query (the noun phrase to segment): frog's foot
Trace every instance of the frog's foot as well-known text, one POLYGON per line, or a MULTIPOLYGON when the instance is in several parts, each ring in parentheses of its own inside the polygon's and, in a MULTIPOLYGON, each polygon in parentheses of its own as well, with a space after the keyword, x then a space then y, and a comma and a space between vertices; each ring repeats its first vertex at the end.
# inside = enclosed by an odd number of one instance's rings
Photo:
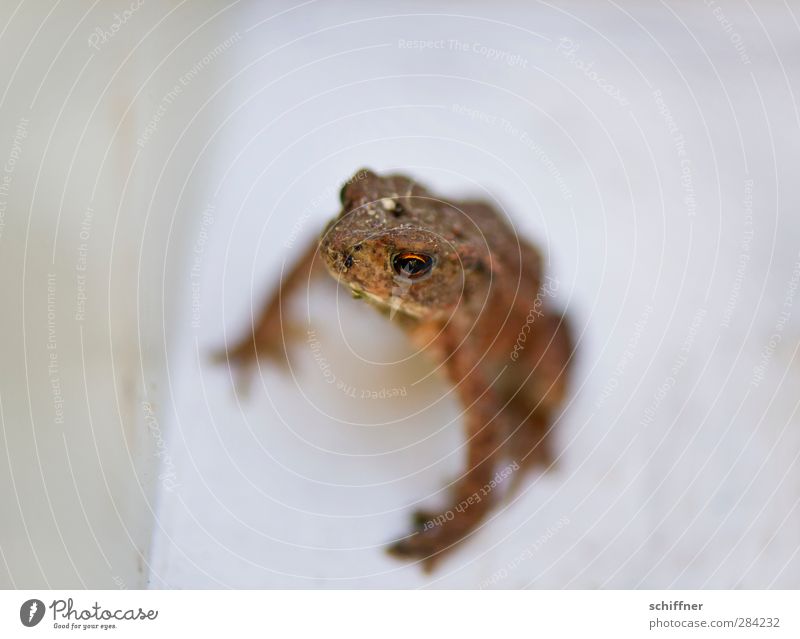
POLYGON ((487 510, 487 505, 476 502, 468 507, 464 502, 439 514, 421 510, 414 513, 412 517, 414 528, 413 533, 397 541, 387 548, 387 553, 399 559, 419 561, 425 573, 431 572, 439 561, 443 558, 481 522, 487 510))
POLYGON ((231 348, 222 348, 212 353, 211 357, 213 362, 217 364, 228 364, 236 375, 235 386, 242 394, 247 394, 254 368, 259 360, 266 361, 288 370, 290 364, 288 352, 290 342, 299 341, 302 331, 297 326, 289 325, 271 332, 263 331, 249 334, 231 348))
POLYGON ((446 514, 438 515, 434 512, 423 510, 417 510, 412 515, 413 532, 408 536, 397 541, 386 549, 389 554, 399 559, 420 561, 424 571, 429 572, 433 569, 440 553, 444 550, 437 539, 440 535, 436 528, 439 521, 446 521, 446 514))
POLYGON ((419 533, 415 533, 408 537, 396 542, 387 548, 387 553, 398 559, 419 561, 421 566, 425 573, 430 573, 434 568, 436 563, 440 557, 437 556, 436 551, 419 533))
MULTIPOLYGON (((429 574, 446 553, 450 545, 437 538, 438 534, 420 529, 390 545, 387 549, 388 554, 398 559, 410 561, 418 561, 425 572, 429 574)), ((422 526, 429 521, 433 521, 435 517, 426 521, 422 526)))
POLYGON ((240 369, 249 369, 259 359, 269 360, 277 364, 284 365, 288 362, 288 358, 285 341, 280 338, 280 333, 277 334, 278 339, 259 339, 252 333, 230 348, 225 347, 212 353, 212 360, 218 364, 228 363, 240 369))

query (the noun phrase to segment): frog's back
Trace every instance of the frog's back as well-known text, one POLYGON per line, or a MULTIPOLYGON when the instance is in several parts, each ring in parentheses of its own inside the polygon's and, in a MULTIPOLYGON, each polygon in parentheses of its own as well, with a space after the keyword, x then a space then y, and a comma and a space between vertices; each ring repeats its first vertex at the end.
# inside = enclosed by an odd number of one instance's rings
POLYGON ((535 295, 541 284, 542 261, 540 253, 532 244, 519 234, 505 215, 489 204, 483 201, 465 201, 458 204, 459 209, 473 222, 478 234, 471 241, 486 244, 490 254, 492 274, 497 276, 493 280, 492 285, 497 295, 514 297, 535 295))

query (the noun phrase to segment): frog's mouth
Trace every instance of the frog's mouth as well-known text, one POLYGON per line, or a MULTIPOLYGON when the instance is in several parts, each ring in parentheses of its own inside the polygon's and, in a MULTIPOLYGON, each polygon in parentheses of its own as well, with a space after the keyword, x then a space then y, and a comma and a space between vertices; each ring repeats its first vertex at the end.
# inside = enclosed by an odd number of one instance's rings
POLYGON ((415 318, 422 318, 426 316, 426 310, 408 295, 412 283, 409 278, 395 277, 393 287, 383 295, 379 295, 363 288, 362 284, 349 278, 333 264, 326 262, 327 269, 337 282, 347 288, 354 299, 363 299, 371 305, 392 318, 398 314, 415 318))
POLYGON ((383 312, 387 313, 391 319, 398 313, 404 315, 416 318, 422 317, 423 313, 416 303, 404 298, 404 295, 396 288, 392 290, 392 295, 387 299, 365 290, 353 284, 347 284, 354 299, 363 299, 383 312))

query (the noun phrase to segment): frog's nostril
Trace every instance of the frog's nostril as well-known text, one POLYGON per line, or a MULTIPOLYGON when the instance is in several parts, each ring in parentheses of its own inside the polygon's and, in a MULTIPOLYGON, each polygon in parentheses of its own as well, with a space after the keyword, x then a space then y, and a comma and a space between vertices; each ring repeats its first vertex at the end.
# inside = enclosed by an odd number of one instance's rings
POLYGON ((352 267, 353 263, 353 256, 348 254, 345 258, 343 263, 346 269, 348 269, 352 267))

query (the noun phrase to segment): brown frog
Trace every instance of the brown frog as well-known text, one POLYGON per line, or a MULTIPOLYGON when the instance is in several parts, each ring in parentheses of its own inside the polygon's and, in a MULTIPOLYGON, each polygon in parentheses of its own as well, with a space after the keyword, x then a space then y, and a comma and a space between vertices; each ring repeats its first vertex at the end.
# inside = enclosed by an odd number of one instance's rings
POLYGON ((418 512, 413 517, 414 531, 388 547, 394 556, 419 560, 428 571, 448 550, 474 532, 504 491, 499 484, 514 484, 528 468, 552 463, 548 438, 554 413, 564 399, 573 344, 564 318, 548 309, 546 298, 553 292, 554 282, 543 275, 540 253, 514 231, 503 215, 483 201, 445 201, 404 175, 380 176, 364 168, 341 188, 342 209, 268 300, 254 330, 221 356, 243 367, 259 356, 285 357, 279 300, 306 282, 311 274, 327 271, 356 296, 365 299, 403 327, 415 345, 437 360, 454 386, 462 406, 467 446, 467 466, 452 487, 452 505, 440 513, 418 512))

